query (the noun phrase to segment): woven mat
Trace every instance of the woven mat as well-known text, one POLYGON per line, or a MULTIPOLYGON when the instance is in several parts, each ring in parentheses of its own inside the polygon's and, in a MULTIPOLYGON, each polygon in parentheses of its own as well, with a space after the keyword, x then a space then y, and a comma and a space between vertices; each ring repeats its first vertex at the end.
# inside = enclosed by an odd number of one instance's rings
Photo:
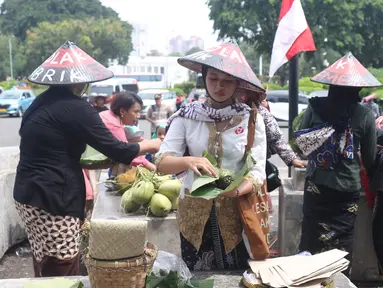
POLYGON ((109 260, 121 259, 133 257, 141 255, 144 253, 144 249, 147 236, 147 221, 122 219, 120 220, 91 220, 90 225, 89 252, 90 256, 96 259, 109 260))

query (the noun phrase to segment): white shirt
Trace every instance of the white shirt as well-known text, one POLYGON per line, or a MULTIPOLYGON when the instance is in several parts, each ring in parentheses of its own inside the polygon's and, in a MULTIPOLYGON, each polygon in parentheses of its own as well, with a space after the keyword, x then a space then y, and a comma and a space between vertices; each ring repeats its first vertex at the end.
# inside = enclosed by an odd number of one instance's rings
MULTIPOLYGON (((208 149, 209 130, 206 122, 199 121, 178 117, 173 120, 165 138, 156 157, 168 152, 177 157, 183 157, 187 146, 191 156, 202 157, 203 151, 208 149)), ((247 113, 241 123, 236 126, 221 132, 222 138, 222 153, 221 168, 226 168, 235 173, 241 169, 243 165, 243 158, 247 141, 248 122, 250 113, 247 113)), ((256 161, 256 165, 250 170, 250 175, 256 183, 261 184, 266 179, 265 169, 267 148, 265 128, 262 116, 258 112, 256 121, 255 134, 253 147, 251 150, 251 154, 256 161)), ((194 171, 190 170, 186 173, 181 192, 181 197, 183 197, 185 189, 191 189, 195 176, 194 171)))

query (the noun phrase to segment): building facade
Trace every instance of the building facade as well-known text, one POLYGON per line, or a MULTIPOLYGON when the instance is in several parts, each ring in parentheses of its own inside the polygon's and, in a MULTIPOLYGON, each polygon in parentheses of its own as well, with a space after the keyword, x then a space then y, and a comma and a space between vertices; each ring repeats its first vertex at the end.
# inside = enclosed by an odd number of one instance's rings
POLYGON ((190 37, 190 39, 186 40, 180 35, 173 38, 169 41, 169 53, 181 53, 183 56, 187 52, 192 48, 197 47, 203 50, 204 48, 204 41, 202 38, 195 36, 190 37))
POLYGON ((134 56, 130 56, 127 65, 118 65, 117 61, 111 62, 109 68, 114 74, 119 75, 130 74, 135 73, 137 74, 146 73, 163 74, 167 85, 167 87, 172 87, 176 84, 188 81, 189 77, 189 70, 179 65, 177 61, 179 57, 163 56, 148 56, 144 57, 134 56))

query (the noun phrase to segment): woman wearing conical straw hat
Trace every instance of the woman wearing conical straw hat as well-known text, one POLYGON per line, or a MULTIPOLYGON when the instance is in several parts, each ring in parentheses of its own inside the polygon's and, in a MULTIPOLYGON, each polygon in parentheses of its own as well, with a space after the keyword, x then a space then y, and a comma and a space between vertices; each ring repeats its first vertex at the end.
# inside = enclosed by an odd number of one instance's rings
MULTIPOLYGON (((242 231, 241 214, 239 206, 240 200, 254 192, 264 195, 260 191, 265 178, 266 144, 265 128, 262 117, 248 106, 236 101, 235 92, 238 86, 245 82, 257 89, 264 90, 261 84, 248 64, 238 46, 232 43, 225 43, 213 48, 178 59, 179 64, 191 70, 202 74, 208 98, 205 103, 196 100, 182 108, 169 119, 165 139, 156 159, 158 171, 167 174, 178 174, 185 171, 186 175, 183 183, 177 216, 180 231, 182 258, 191 270, 244 269, 248 267, 247 260, 253 256, 249 239, 242 231), (237 173, 241 169, 246 151, 250 152, 257 164, 252 168, 246 178, 233 190, 222 194, 213 200, 189 197, 194 180, 200 173, 216 176, 216 170, 208 160, 202 156, 205 149, 215 158, 220 168, 225 168, 237 173), (249 119, 253 119, 252 115, 257 117, 253 126, 249 125, 249 119), (190 156, 182 157, 187 152, 190 156)), ((266 251, 259 249, 260 257, 267 255, 269 247, 265 247, 266 251)), ((268 228, 259 232, 264 241, 268 228)), ((260 205, 268 206, 265 199, 260 205)), ((267 214, 267 207, 263 207, 263 212, 267 214)))
MULTIPOLYGON (((369 109, 360 104, 359 92, 362 88, 383 86, 367 69, 366 70, 352 54, 348 53, 331 66, 312 78, 312 81, 330 85, 328 97, 316 97, 310 100, 309 106, 304 113, 300 125, 300 130, 296 132, 296 140, 299 147, 309 159, 306 175, 306 181, 304 191, 303 218, 302 233, 299 250, 317 253, 335 248, 341 249, 349 252, 348 259, 352 261, 354 226, 358 208, 358 203, 361 186, 361 171, 360 156, 364 167, 369 172, 374 162, 376 147, 375 118, 369 109)), ((344 274, 349 273, 349 268, 344 274)))
MULTIPOLYGON (((80 97, 90 83, 112 78, 113 74, 70 41, 67 41, 27 78, 30 82, 50 86, 47 90, 38 96, 23 116, 20 131, 21 140, 20 147, 20 156, 13 193, 17 209, 25 226, 33 254, 34 273, 36 277, 79 275, 79 239, 80 223, 84 218, 85 198, 85 186, 80 162, 80 158, 88 144, 115 161, 128 164, 137 156, 158 150, 161 140, 151 140, 139 143, 125 143, 117 140, 105 126, 96 110, 88 102, 80 97)), ((141 101, 137 96, 136 114, 139 115, 141 101)), ((121 108, 121 117, 132 113, 121 108)))

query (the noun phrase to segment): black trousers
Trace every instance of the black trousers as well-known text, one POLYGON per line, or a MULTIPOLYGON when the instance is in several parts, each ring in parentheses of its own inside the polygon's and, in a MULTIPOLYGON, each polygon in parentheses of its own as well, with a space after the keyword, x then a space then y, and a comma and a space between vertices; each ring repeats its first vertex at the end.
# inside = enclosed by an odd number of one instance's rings
POLYGON ((351 192, 338 191, 322 185, 317 185, 310 180, 306 180, 304 195, 303 214, 302 233, 299 248, 300 252, 307 251, 313 254, 319 253, 333 249, 345 250, 349 253, 345 258, 350 261, 350 267, 343 273, 348 277, 351 267, 353 250, 354 230, 358 207, 359 191, 351 192))

